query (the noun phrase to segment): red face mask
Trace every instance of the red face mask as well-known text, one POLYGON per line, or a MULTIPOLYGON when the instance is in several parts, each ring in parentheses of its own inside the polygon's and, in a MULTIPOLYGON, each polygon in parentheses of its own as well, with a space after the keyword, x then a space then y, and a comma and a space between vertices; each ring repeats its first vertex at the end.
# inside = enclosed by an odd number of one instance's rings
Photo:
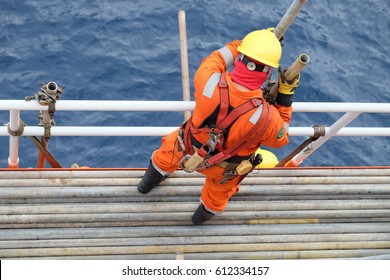
POLYGON ((234 68, 231 73, 231 79, 236 83, 246 87, 251 90, 256 90, 260 88, 266 79, 268 75, 268 72, 261 72, 254 70, 252 71, 248 69, 246 64, 245 64, 240 60, 238 60, 235 65, 234 68))

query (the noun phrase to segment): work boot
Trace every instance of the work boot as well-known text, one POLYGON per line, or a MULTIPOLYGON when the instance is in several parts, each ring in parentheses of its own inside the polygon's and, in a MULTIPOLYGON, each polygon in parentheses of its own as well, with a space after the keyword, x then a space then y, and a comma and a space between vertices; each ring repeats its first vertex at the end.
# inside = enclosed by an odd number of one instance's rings
POLYGON ((143 194, 147 193, 166 178, 166 177, 156 170, 152 164, 153 163, 150 163, 148 168, 139 184, 138 185, 138 191, 143 194))
POLYGON ((203 204, 200 204, 194 213, 192 217, 192 223, 195 225, 201 225, 205 222, 210 219, 215 215, 204 208, 203 204))

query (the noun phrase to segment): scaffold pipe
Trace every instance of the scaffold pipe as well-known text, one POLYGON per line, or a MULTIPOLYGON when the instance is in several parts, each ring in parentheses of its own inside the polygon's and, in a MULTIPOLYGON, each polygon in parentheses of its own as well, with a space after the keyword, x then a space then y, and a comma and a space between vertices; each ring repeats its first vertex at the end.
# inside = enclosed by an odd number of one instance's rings
MULTIPOLYGON (((19 166, 19 158, 18 154, 19 148, 19 136, 9 136, 9 150, 8 167, 11 168, 18 168, 19 166)), ((10 118, 9 127, 11 131, 16 131, 19 129, 21 120, 20 119, 20 111, 18 110, 11 110, 10 113, 10 118)), ((8 130, 7 133, 8 135, 8 130)))

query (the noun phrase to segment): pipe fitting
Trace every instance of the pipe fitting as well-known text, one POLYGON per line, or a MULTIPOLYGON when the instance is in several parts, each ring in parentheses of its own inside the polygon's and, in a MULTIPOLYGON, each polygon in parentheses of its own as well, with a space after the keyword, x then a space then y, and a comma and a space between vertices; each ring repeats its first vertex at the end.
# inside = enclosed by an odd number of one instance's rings
POLYGON ((57 84, 53 81, 52 81, 48 83, 47 82, 46 88, 46 92, 50 95, 56 95, 58 90, 58 88, 57 84))
POLYGON ((24 130, 24 127, 27 125, 21 120, 20 120, 18 129, 14 130, 11 129, 10 123, 7 124, 7 129, 10 136, 15 136, 13 137, 21 136, 23 134, 24 130))

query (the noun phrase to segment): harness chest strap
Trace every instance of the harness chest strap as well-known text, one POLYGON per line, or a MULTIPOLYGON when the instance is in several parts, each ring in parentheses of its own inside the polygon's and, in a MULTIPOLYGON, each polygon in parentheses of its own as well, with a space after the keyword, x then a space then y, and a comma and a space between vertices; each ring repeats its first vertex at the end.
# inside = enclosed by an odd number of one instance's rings
POLYGON ((254 126, 247 134, 234 144, 228 148, 209 158, 205 160, 207 165, 212 166, 233 156, 239 152, 257 141, 266 130, 270 124, 272 119, 272 111, 268 105, 263 107, 263 112, 261 116, 254 126))

